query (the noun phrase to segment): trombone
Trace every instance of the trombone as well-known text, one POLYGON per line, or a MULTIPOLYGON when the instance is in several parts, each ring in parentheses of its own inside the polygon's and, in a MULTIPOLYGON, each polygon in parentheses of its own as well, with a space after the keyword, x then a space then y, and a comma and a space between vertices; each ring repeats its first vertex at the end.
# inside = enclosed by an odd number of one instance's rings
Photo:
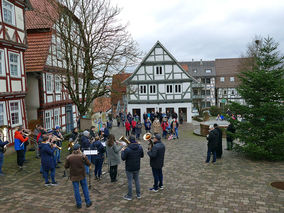
POLYGON ((58 149, 60 150, 63 148, 58 146, 54 143, 51 143, 47 141, 43 142, 40 143, 49 144, 51 146, 53 146, 58 149))

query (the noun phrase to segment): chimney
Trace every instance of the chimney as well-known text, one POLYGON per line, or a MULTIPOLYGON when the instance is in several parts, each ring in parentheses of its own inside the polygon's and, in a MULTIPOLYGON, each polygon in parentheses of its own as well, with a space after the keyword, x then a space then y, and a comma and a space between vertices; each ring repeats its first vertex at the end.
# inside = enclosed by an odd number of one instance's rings
POLYGON ((200 59, 200 65, 203 65, 202 59, 200 59))
POLYGON ((194 62, 194 59, 192 57, 192 62, 194 62))

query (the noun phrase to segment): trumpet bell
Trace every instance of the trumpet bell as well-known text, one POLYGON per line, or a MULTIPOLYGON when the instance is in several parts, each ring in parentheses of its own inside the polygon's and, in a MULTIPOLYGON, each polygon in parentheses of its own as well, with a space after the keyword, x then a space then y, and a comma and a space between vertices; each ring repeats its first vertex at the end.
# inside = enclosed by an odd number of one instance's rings
POLYGON ((147 133, 143 135, 143 140, 147 141, 151 139, 152 139, 152 134, 151 133, 147 133))
POLYGON ((119 141, 122 141, 126 143, 126 144, 130 144, 130 141, 126 138, 123 136, 122 135, 119 139, 119 141))

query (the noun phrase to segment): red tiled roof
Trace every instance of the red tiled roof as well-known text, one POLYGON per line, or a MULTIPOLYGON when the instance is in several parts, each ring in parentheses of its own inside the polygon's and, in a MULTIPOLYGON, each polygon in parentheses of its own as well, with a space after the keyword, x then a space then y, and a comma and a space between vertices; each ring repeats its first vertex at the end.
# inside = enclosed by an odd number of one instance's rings
POLYGON ((120 74, 113 75, 112 81, 112 85, 111 102, 113 104, 117 104, 118 101, 122 99, 122 95, 125 94, 126 94, 126 85, 121 83, 126 79, 132 75, 129 73, 122 73, 120 74))
POLYGON ((35 72, 42 71, 46 62, 49 51, 49 48, 51 44, 52 34, 52 32, 38 32, 34 33, 28 33, 27 35, 28 47, 25 53, 26 72, 35 72))
POLYGON ((183 69, 188 72, 189 70, 189 68, 187 64, 180 64, 183 69))
POLYGON ((55 3, 55 0, 30 0, 31 4, 34 9, 31 11, 26 11, 26 18, 25 16, 26 26, 27 30, 34 29, 39 29, 50 28, 53 26, 54 20, 56 20, 58 16, 56 9, 53 4, 55 3))
POLYGON ((98 97, 100 98, 96 98, 93 102, 93 111, 94 113, 99 112, 105 112, 111 109, 111 98, 109 97, 98 97))

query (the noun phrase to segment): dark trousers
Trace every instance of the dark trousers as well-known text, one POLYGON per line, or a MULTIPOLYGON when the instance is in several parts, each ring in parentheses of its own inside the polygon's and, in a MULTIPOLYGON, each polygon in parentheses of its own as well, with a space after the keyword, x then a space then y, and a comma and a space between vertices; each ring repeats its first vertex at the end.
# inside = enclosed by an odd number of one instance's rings
POLYGON ((117 174, 117 165, 113 166, 110 166, 110 177, 112 182, 116 180, 117 174))
POLYGON ((155 190, 158 190, 158 187, 162 187, 163 185, 163 175, 162 168, 156 169, 158 168, 152 168, 152 171, 154 179, 154 184, 153 186, 155 190))
POLYGON ((17 150, 17 165, 22 167, 24 162, 24 150, 17 150))
POLYGON ((95 166, 94 173, 96 177, 101 177, 102 171, 103 159, 101 158, 97 158, 97 160, 96 158, 94 162, 95 166))
POLYGON ((211 149, 213 148, 208 147, 207 156, 206 163, 209 163, 211 156, 211 152, 213 155, 213 161, 211 162, 216 162, 216 149, 211 149))
POLYGON ((126 130, 126 136, 129 136, 129 131, 126 130))

